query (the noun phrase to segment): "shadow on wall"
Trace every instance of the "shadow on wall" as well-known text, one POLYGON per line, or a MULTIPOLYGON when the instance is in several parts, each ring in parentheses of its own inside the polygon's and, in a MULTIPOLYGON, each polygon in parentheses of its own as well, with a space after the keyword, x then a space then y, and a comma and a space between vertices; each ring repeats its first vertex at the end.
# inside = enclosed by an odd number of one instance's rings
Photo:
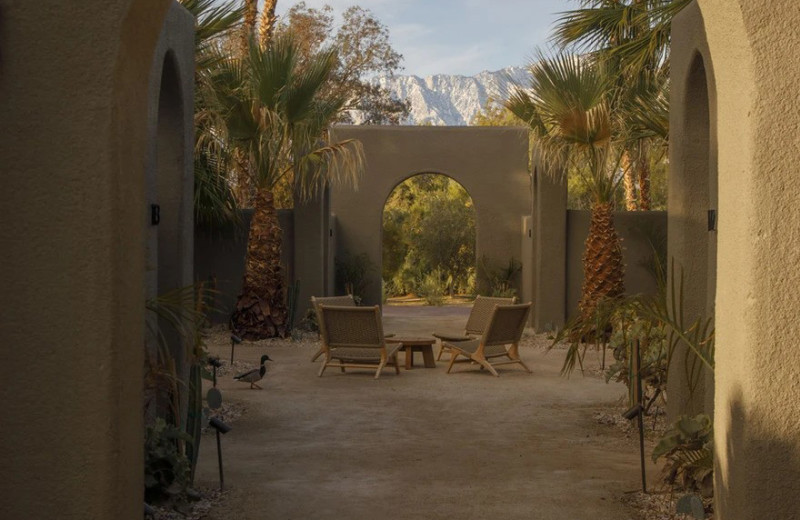
POLYGON ((796 413, 792 407, 779 406, 780 412, 772 416, 746 409, 741 390, 735 390, 728 406, 729 411, 728 422, 724 427, 724 436, 717 432, 715 443, 725 439, 725 445, 715 445, 715 517, 725 520, 751 519, 790 520, 800 518, 800 443, 797 436, 798 429, 796 413), (721 468, 723 462, 728 471, 723 472, 721 468))

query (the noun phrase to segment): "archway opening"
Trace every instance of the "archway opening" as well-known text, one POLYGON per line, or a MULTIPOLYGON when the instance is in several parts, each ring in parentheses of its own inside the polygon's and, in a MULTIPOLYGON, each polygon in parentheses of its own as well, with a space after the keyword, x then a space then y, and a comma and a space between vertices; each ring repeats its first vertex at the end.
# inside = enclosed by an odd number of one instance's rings
POLYGON ((422 173, 409 178, 395 187, 384 204, 382 226, 382 261, 381 270, 383 299, 386 304, 444 305, 469 302, 478 289, 478 262, 476 258, 476 214, 472 199, 463 186, 448 176, 436 173, 422 173))

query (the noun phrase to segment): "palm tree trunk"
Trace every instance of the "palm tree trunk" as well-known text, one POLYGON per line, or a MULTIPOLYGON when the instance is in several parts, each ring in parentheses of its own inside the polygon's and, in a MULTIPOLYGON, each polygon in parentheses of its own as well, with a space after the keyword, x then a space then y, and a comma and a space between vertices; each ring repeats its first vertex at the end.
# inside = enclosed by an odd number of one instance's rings
POLYGON ((623 180, 626 209, 629 211, 634 211, 638 210, 636 191, 634 172, 630 154, 628 151, 624 151, 621 160, 621 164, 623 171, 623 180))
POLYGON ((246 56, 249 51, 249 45, 250 39, 254 34, 258 12, 258 4, 257 0, 244 0, 244 10, 240 38, 240 50, 242 56, 246 56))
POLYGON ((266 48, 273 33, 275 25, 277 19, 275 15, 277 0, 265 0, 258 28, 259 38, 259 45, 262 50, 266 48))
POLYGON ((271 190, 261 189, 256 193, 254 211, 249 232, 246 264, 242 292, 238 300, 231 322, 232 329, 247 339, 261 339, 278 336, 284 337, 286 333, 287 310, 285 300, 285 284, 281 256, 282 233, 274 204, 274 198, 271 190))
POLYGON ((640 209, 644 211, 649 211, 651 207, 650 180, 650 172, 649 155, 643 150, 638 159, 638 181, 640 197, 640 209))
POLYGON ((583 258, 584 276, 581 299, 579 303, 579 309, 584 323, 592 323, 597 304, 605 299, 612 299, 621 296, 624 292, 624 266, 620 239, 615 229, 611 203, 596 203, 592 205, 589 233, 585 243, 585 249, 583 258))

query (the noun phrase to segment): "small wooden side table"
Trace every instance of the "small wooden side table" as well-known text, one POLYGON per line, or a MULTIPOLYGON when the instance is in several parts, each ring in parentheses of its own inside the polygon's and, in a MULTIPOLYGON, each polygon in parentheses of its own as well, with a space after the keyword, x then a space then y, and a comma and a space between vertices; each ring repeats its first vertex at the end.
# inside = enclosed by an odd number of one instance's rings
POLYGON ((402 343, 402 348, 405 352, 405 367, 407 371, 413 368, 413 353, 420 352, 423 354, 424 368, 436 368, 433 352, 433 346, 437 339, 430 337, 392 337, 386 339, 386 343, 402 343))

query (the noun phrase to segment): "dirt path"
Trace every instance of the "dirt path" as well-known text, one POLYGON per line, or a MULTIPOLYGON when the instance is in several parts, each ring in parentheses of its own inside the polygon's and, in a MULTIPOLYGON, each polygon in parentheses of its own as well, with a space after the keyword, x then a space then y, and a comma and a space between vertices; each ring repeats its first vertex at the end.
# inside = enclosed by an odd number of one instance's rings
MULTIPOLYGON (((499 379, 463 365, 447 376, 443 361, 434 369, 415 368, 397 375, 388 370, 377 382, 368 371, 342 373, 329 369, 321 379, 316 376, 319 365, 308 362, 318 345, 314 342, 265 342, 237 347, 237 358, 255 363, 264 351, 276 360, 263 382, 264 391, 252 390, 226 376, 219 384, 227 401, 243 403, 247 410, 223 439, 225 478, 230 498, 208 518, 217 519, 399 519, 553 519, 622 520, 632 517, 618 499, 623 492, 638 488, 638 451, 634 439, 623 439, 616 428, 597 424, 594 413, 617 402, 625 388, 606 384, 598 377, 559 377, 563 352, 544 353, 541 340, 529 339, 521 354, 534 371, 533 376, 516 367, 501 368, 499 379)), ((464 325, 465 312, 435 311, 428 317, 404 310, 396 314, 390 307, 385 313, 385 330, 411 334, 464 325)), ((218 479, 213 435, 205 435, 201 446, 198 484, 214 486, 218 479)), ((230 347, 219 333, 211 352, 229 357, 230 347)))

